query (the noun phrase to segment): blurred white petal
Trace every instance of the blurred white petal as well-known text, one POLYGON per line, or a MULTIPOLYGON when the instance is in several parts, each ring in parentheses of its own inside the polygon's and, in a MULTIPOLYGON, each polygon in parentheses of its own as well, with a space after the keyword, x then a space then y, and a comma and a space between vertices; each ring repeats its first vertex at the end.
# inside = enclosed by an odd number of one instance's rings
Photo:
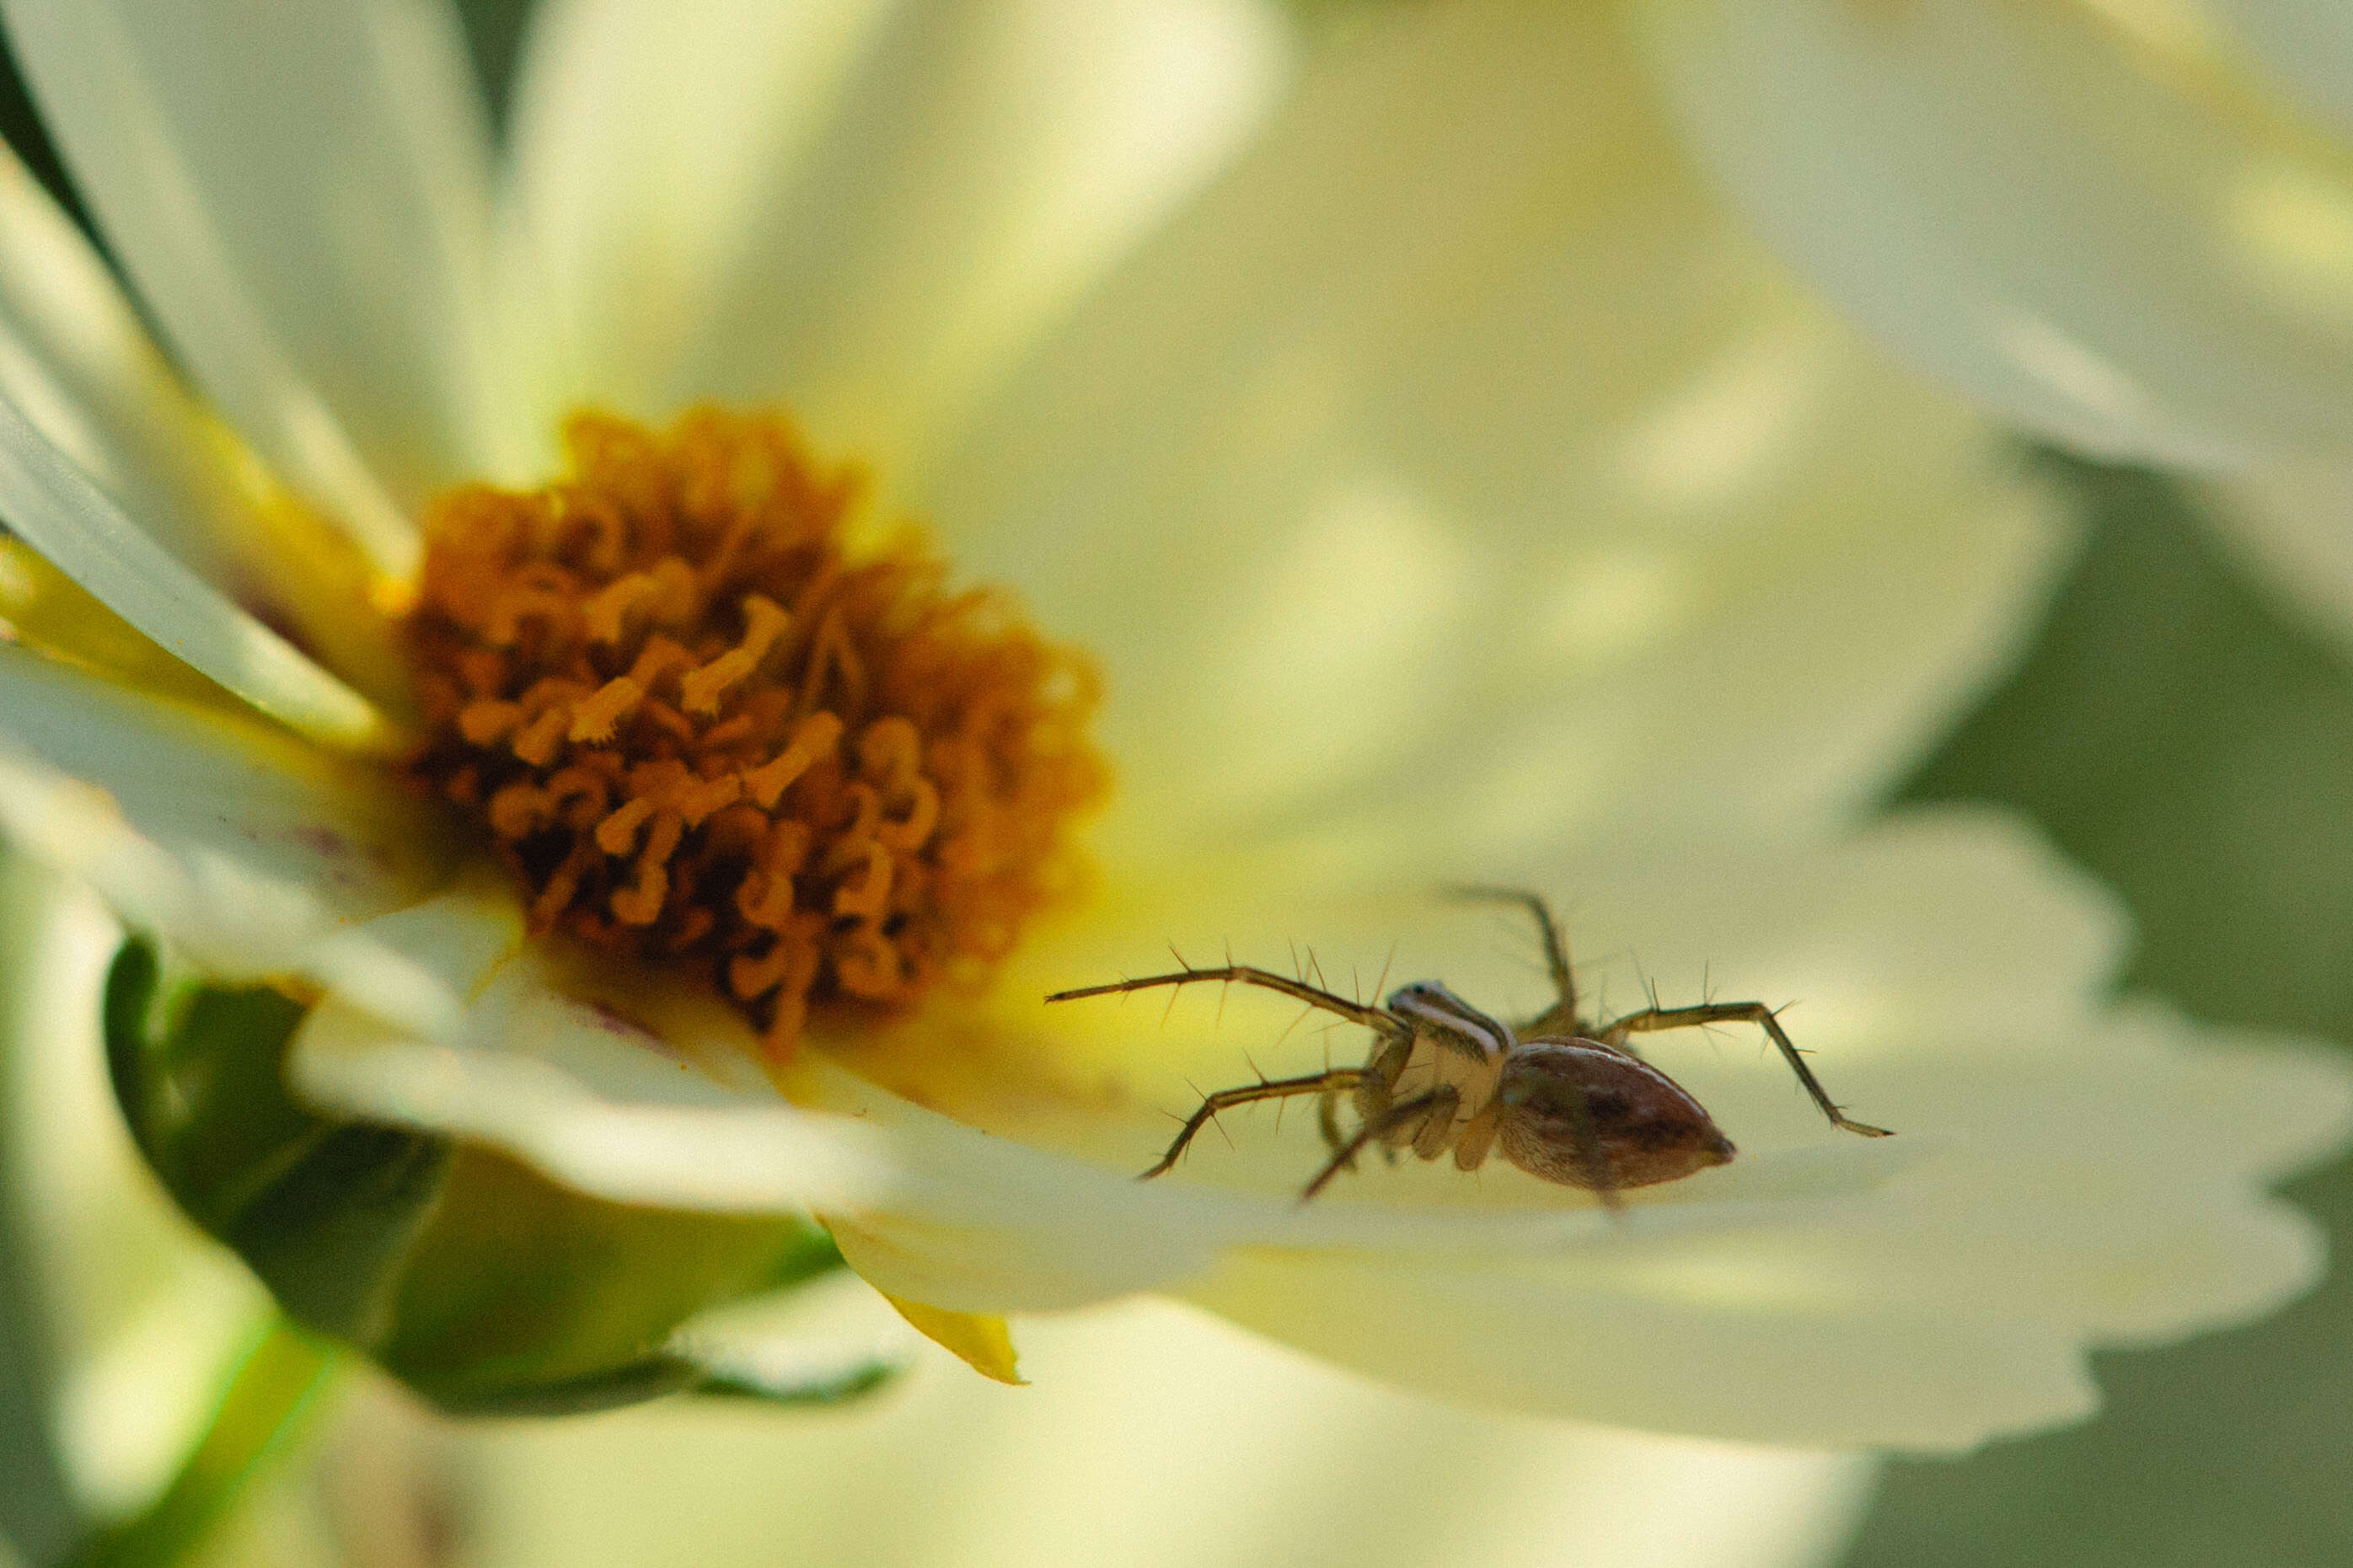
POLYGON ((395 744, 395 731, 382 710, 175 559, 37 429, 4 392, 0 392, 0 502, 12 531, 164 649, 261 711, 319 741, 356 751, 386 751, 395 744))
POLYGON ((2337 0, 2211 0, 2216 14, 2228 21, 2269 69, 2291 88, 2312 111, 2333 119, 2339 132, 2353 133, 2353 12, 2337 0))
POLYGON ((2353 651, 2353 463, 2310 462, 2278 465, 2215 483, 2204 490, 2205 513, 2244 563, 2287 605, 2341 647, 2353 651))
POLYGON ((1992 1436, 2083 1419, 2097 1402, 2081 1355, 2019 1317, 1938 1324, 1931 1337, 1898 1315, 1873 1310, 1788 1313, 1736 1300, 1643 1300, 1607 1287, 1583 1288, 1567 1269, 1504 1276, 1455 1268, 1379 1267, 1333 1256, 1286 1266, 1240 1258, 1193 1294, 1205 1306, 1333 1361, 1434 1394, 1547 1415, 1568 1409, 1613 1425, 1806 1445, 1872 1443, 1930 1450, 1970 1447, 1992 1436))
POLYGON ((290 7, 272 0, 5 0, 11 41, 85 198, 166 334, 246 438, 290 480, 335 514, 384 571, 402 575, 416 560, 415 510, 430 494, 469 475, 501 471, 506 458, 490 366, 490 233, 485 130, 453 11, 437 0, 332 0, 290 7))
MULTIPOLYGON (((390 689, 397 655, 381 620, 350 613, 356 563, 338 561, 328 526, 289 502, 269 507, 255 466, 221 426, 180 384, 103 262, 12 154, 0 148, 0 395, 176 561, 239 605, 283 617, 371 689, 390 689)), ((184 643, 174 626, 149 626, 157 641, 184 643)), ((38 530, 38 508, 18 505, 11 520, 31 513, 38 530)), ((51 547, 53 564, 76 554, 51 547)))
POLYGON ((443 876, 444 838, 386 780, 260 722, 125 690, 18 647, 0 645, 0 826, 16 845, 84 878, 131 919, 149 924, 207 970, 230 978, 309 977, 330 983, 349 944, 334 941, 354 919, 400 907, 443 876))
POLYGON ((1235 169, 1124 268, 991 410, 922 500, 982 574, 1018 584, 1043 620, 1096 649, 1113 673, 1106 736, 1127 775, 1154 781, 1150 808, 1114 822, 1109 838, 1142 858, 1187 856, 1316 824, 1335 858, 1410 842, 1419 875, 1456 875, 1608 832, 1670 837, 1728 828, 1801 833, 1878 790, 2008 647, 2058 542, 1984 426, 1901 374, 1797 293, 1692 178, 1609 16, 1588 6, 1411 6, 1324 61, 1235 169))
POLYGON ((754 0, 658 7, 629 0, 546 0, 535 9, 516 81, 510 131, 516 209, 550 291, 550 321, 567 335, 577 361, 546 392, 559 416, 584 385, 603 404, 649 416, 668 409, 682 341, 704 328, 713 289, 742 257, 763 191, 793 179, 873 31, 889 17, 889 0, 836 0, 785 6, 754 0))
POLYGON ((2010 417, 2096 452, 2165 462, 2220 465, 2353 447, 2353 189, 2341 152, 2237 77, 2211 38, 2166 7, 2010 5, 1978 0, 1858 7, 1834 0, 1648 0, 1642 9, 1655 60, 1694 143, 1755 221, 1849 310, 1915 359, 2010 417))
POLYGON ((227 1251, 201 1237, 162 1196, 124 1130, 109 1079, 99 1029, 98 995, 121 930, 89 893, 18 859, 0 871, 11 896, 40 898, 49 909, 36 951, 16 955, 34 982, 5 998, 12 1047, 5 1058, 7 1143, 20 1163, 5 1173, 37 1266, 26 1283, 47 1309, 47 1342, 38 1349, 60 1372, 58 1408, 47 1413, 79 1501, 100 1517, 121 1515, 158 1491, 210 1414, 219 1366, 269 1310, 265 1291, 227 1251))
POLYGON ((1799 1568, 1835 1551, 1858 1516, 1872 1472, 1859 1458, 1613 1434, 1441 1405, 1366 1384, 1175 1306, 1138 1302, 1024 1325, 1029 1389, 989 1385, 930 1351, 905 1384, 818 1422, 669 1405, 570 1426, 470 1432, 459 1461, 486 1480, 477 1542, 481 1561, 509 1568, 596 1560, 620 1567, 670 1563, 682 1539, 713 1567, 805 1558, 853 1568, 1034 1565, 1344 1563, 1362 1568, 1462 1561, 1511 1568, 1588 1560, 1619 1568, 1799 1568), (909 1506, 909 1456, 921 1456, 923 1506, 909 1506), (636 1485, 652 1466, 666 1479, 659 1489, 636 1485))
POLYGON ((877 0, 802 8, 711 6, 684 24, 661 7, 588 1, 553 7, 543 21, 522 96, 519 192, 578 342, 582 386, 567 389, 657 417, 695 399, 789 400, 827 444, 853 452, 895 483, 1014 351, 1238 142, 1279 80, 1282 29, 1249 0, 922 0, 892 6, 877 0))

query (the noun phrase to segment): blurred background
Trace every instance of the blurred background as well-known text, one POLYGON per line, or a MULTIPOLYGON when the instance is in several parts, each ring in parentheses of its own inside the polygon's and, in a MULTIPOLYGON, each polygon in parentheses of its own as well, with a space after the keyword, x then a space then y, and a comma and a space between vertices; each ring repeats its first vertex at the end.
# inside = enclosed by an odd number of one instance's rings
MULTIPOLYGON (((285 1468, 207 1547, 209 1562, 929 1561, 946 1538, 975 1556, 988 1541, 1073 1562, 1214 1562, 1247 1540, 1247 1561, 1718 1562, 1739 1531, 1788 1559, 1852 1565, 2339 1563, 2353 1545, 2353 1283, 2341 1272, 2266 1322, 2166 1350, 2101 1357, 2107 1411, 2092 1424, 1953 1460, 1890 1462, 1841 1556, 1859 1479, 1810 1513, 1774 1515, 1775 1467, 1814 1462, 1757 1455, 1753 1497, 1725 1482, 1720 1517, 1683 1520, 1670 1540, 1613 1537, 1608 1487, 1641 1479, 1577 1466, 1579 1435, 1529 1421, 1511 1428, 1512 1458, 1442 1517, 1413 1506, 1418 1468, 1397 1455, 1444 1456, 1472 1437, 1457 1413, 1355 1384, 1170 1307, 1088 1314, 1030 1336, 1034 1366, 1068 1368, 1063 1393, 1095 1426, 1060 1428, 1042 1393, 1018 1416, 957 1370, 921 1359, 909 1377, 853 1414, 639 1412, 540 1427, 443 1428, 380 1386, 348 1387, 322 1424, 318 1459, 285 1468), (1147 1438, 1129 1464, 1195 1463, 1201 1476, 1149 1517, 1109 1520, 1094 1506, 1124 1484, 1100 1434, 1147 1438), (1288 1409, 1287 1426, 1232 1436, 1235 1402, 1288 1409), (1122 1361, 1125 1346, 1188 1347, 1161 1366, 1122 1361), (1549 1541, 1514 1542, 1511 1531, 1540 1515, 1549 1541), (1378 1453, 1351 1442, 1374 1424, 1385 1429, 1378 1453)), ((1995 801, 2022 812, 2131 906, 2140 939, 2126 984, 2209 1020, 2353 1041, 2353 669, 2343 649, 2261 591, 2200 518, 2200 496, 2164 475, 2092 464, 2021 444, 2083 517, 2083 543, 2027 656, 1917 770, 1900 799, 1995 801)), ((37 1500, 49 1457, 26 1402, 54 1372, 27 1258, 0 1258, 0 1489, 37 1500)), ((237 1333, 250 1289, 220 1259, 196 1262, 179 1318, 151 1331, 184 1350, 139 1365, 196 1367, 237 1333)), ((460 0, 487 89, 498 103, 530 0, 460 0)), ((2338 1163, 2287 1189, 2330 1233, 2338 1258, 2353 1251, 2353 1163, 2338 1163)), ((12 73, 0 90, 5 135, 63 197, 72 201, 12 73)), ((1341 0, 1300 0, 1302 26, 1345 25, 1341 0)), ((183 1245, 162 1212, 112 1220, 183 1245)), ((47 1523, 20 1510, 11 1519, 33 1561, 47 1523)), ((1664 1444, 1634 1469, 1656 1477, 1687 1458, 1664 1444)), ((184 1434, 163 1417, 144 1444, 164 1456, 184 1434)), ((134 1455, 119 1486, 143 1485, 134 1455)))

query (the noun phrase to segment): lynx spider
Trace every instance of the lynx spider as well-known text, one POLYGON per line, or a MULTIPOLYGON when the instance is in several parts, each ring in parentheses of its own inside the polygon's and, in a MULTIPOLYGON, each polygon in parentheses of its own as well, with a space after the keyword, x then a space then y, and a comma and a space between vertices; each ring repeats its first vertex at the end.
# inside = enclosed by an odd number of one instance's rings
POLYGON ((1369 1145, 1393 1152, 1410 1147, 1425 1162, 1451 1152, 1458 1170, 1476 1171, 1497 1147, 1513 1164, 1542 1179, 1591 1191, 1615 1209, 1621 1190, 1673 1181, 1730 1160, 1735 1148, 1694 1097, 1634 1052, 1631 1036, 1723 1022, 1748 1022, 1760 1026, 1831 1124, 1866 1137, 1888 1136, 1889 1131, 1852 1120, 1831 1100, 1769 1007, 1755 1001, 1644 1008, 1597 1027, 1580 1018, 1565 940, 1548 905, 1538 894, 1516 888, 1475 886, 1451 889, 1457 898, 1521 906, 1537 924, 1556 993, 1553 1005, 1516 1029, 1471 1006, 1434 980, 1403 985, 1375 1007, 1264 969, 1229 963, 1062 991, 1046 998, 1050 1003, 1208 981, 1238 982, 1278 992, 1372 1030, 1377 1039, 1365 1065, 1244 1085, 1208 1093, 1144 1180, 1164 1174, 1219 1111, 1255 1101, 1315 1094, 1329 1161, 1302 1192, 1302 1202, 1314 1198, 1369 1145), (1359 1124, 1344 1134, 1337 1111, 1344 1096, 1351 1099, 1359 1124))

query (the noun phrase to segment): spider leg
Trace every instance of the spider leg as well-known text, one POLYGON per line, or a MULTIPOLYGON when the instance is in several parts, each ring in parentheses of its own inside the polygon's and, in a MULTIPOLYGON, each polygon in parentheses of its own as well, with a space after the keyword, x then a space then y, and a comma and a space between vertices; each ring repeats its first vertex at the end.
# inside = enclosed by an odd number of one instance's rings
POLYGON ((1321 1096, 1318 1108, 1318 1123, 1321 1135, 1328 1149, 1337 1151, 1346 1142, 1346 1136, 1341 1130, 1338 1115, 1341 1096, 1336 1089, 1327 1089, 1321 1096))
MULTIPOLYGON (((1350 1136, 1342 1131, 1338 1112, 1341 1102, 1341 1091, 1335 1089, 1325 1093, 1320 1102, 1318 1115, 1319 1129, 1327 1148, 1336 1152, 1347 1145, 1350 1136)), ((1357 1086, 1356 1094, 1361 1107, 1369 1092, 1374 1092, 1375 1104, 1385 1108, 1388 1102, 1385 1093, 1379 1092, 1371 1074, 1367 1074, 1364 1082, 1357 1086)), ((1379 1148, 1388 1163, 1393 1166, 1398 1163, 1398 1151, 1385 1144, 1379 1148)), ((1357 1151, 1352 1150, 1345 1156, 1345 1169, 1356 1171, 1357 1151)))
POLYGON ((1472 884, 1451 886, 1445 889, 1449 896, 1461 900, 1512 904, 1524 908, 1536 922, 1556 994, 1555 1004, 1517 1031, 1524 1037, 1579 1035, 1576 991, 1566 939, 1546 900, 1535 891, 1513 887, 1472 884))
POLYGON ((1300 1200, 1303 1204, 1314 1198, 1339 1171, 1351 1166, 1356 1155, 1367 1145, 1430 1113, 1438 1108, 1442 1100, 1451 1101, 1453 1090, 1443 1089, 1414 1098, 1391 1107, 1384 1115, 1366 1122, 1334 1154, 1322 1171, 1303 1190, 1300 1200))
POLYGON ((1222 1110, 1255 1101, 1313 1093, 1325 1095, 1327 1104, 1332 1094, 1356 1088, 1365 1076, 1360 1068, 1338 1068, 1294 1079, 1266 1080, 1206 1094, 1201 1104, 1185 1123, 1161 1160, 1137 1178, 1147 1181, 1169 1171, 1198 1131, 1222 1110))
POLYGON ((1608 1026, 1599 1036, 1600 1042, 1617 1048, 1630 1034, 1696 1026, 1716 1022, 1749 1022, 1760 1026, 1782 1054, 1810 1098, 1833 1125, 1866 1137, 1891 1136, 1891 1131, 1850 1120, 1826 1092, 1780 1025, 1772 1010, 1759 1002, 1740 1003, 1713 1003, 1678 1008, 1651 1007, 1628 1016, 1608 1026))
POLYGON ((1440 1086, 1428 1096, 1434 1102, 1407 1144, 1423 1161, 1434 1160, 1452 1146, 1461 1099, 1460 1091, 1452 1086, 1440 1086))
POLYGON ((1050 994, 1045 1000, 1050 1003, 1207 981, 1239 982, 1276 991, 1393 1038, 1410 1035, 1410 1026, 1384 1009, 1357 1003, 1295 979, 1254 967, 1230 964, 1214 968, 1186 967, 1176 973, 1142 977, 1050 994))

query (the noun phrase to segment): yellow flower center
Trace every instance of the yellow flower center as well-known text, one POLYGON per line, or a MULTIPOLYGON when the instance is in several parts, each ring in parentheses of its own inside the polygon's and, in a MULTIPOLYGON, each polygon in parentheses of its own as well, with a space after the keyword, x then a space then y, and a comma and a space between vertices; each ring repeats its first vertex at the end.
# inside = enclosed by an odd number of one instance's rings
POLYGON ((939 982, 976 984, 1010 948, 1026 919, 1069 887, 1076 870, 1070 824, 1105 794, 1108 772, 1084 735, 1099 684, 1082 655, 1041 641, 1000 593, 946 590, 944 566, 911 531, 875 552, 852 554, 843 538, 861 486, 853 469, 819 467, 784 417, 696 409, 662 433, 604 414, 582 414, 565 427, 572 475, 531 493, 468 485, 438 500, 428 515, 427 564, 406 637, 428 738, 410 764, 416 776, 483 821, 528 893, 533 931, 563 931, 604 950, 703 966, 782 1058, 815 1011, 900 1012, 939 982))

